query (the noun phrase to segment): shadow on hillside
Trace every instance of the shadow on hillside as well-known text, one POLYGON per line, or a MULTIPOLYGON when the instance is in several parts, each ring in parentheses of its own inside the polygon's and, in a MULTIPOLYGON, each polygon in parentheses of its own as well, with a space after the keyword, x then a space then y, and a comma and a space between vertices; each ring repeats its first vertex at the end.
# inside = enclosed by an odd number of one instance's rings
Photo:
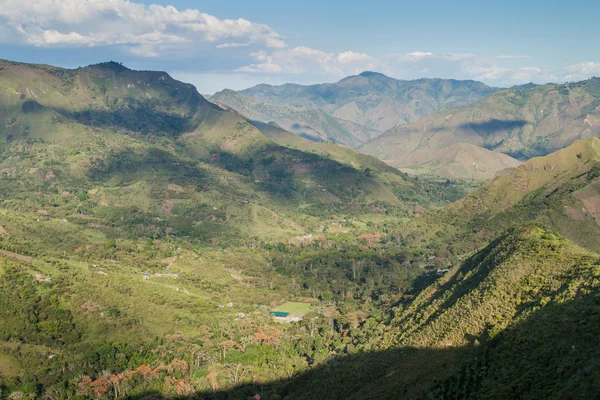
MULTIPOLYGON (((465 281, 457 274, 451 277, 446 283, 442 284, 439 288, 427 301, 423 303, 422 307, 427 308, 444 296, 445 291, 454 288, 452 295, 445 300, 443 306, 429 317, 428 320, 434 319, 445 309, 452 307, 460 298, 474 288, 477 283, 483 281, 491 271, 489 266, 486 268, 480 268, 465 281)), ((501 245, 508 234, 504 234, 491 242, 483 249, 462 262, 459 270, 462 276, 466 275, 475 269, 489 256, 494 252, 496 246, 501 245)), ((416 296, 420 293, 422 289, 434 281, 439 278, 435 275, 432 277, 427 277, 423 276, 418 278, 424 282, 420 285, 414 285, 414 288, 408 294, 412 296, 416 296)))
MULTIPOLYGON (((21 106, 23 113, 28 114, 37 113, 47 110, 55 111, 63 117, 73 121, 87 126, 117 130, 125 130, 143 135, 172 136, 176 137, 183 133, 195 130, 201 122, 191 115, 183 115, 157 109, 157 105, 150 101, 140 101, 133 99, 128 99, 129 101, 126 107, 120 107, 110 111, 93 109, 82 111, 75 111, 62 108, 48 107, 41 104, 34 100, 27 100, 21 106)), ((195 112, 197 105, 195 109, 193 106, 186 107, 195 112)))
POLYGON ((490 119, 489 121, 481 122, 477 122, 467 123, 459 125, 459 129, 470 129, 476 132, 481 135, 488 135, 496 133, 502 131, 509 131, 515 129, 521 128, 529 123, 528 121, 519 119, 515 120, 508 120, 490 119))
MULTIPOLYGON (((343 356, 338 357, 322 365, 296 375, 287 380, 280 380, 263 383, 253 383, 243 384, 230 389, 201 392, 193 396, 169 397, 173 399, 240 400, 252 399, 257 393, 262 400, 287 399, 317 399, 321 400, 350 399, 409 399, 422 398, 435 387, 438 381, 450 377, 450 372, 455 371, 455 367, 473 359, 477 351, 473 348, 430 349, 402 348, 400 349, 343 356)), ((129 397, 130 399, 163 398, 160 394, 150 392, 142 395, 129 397)))
POLYGON ((166 151, 156 148, 151 148, 146 152, 137 152, 131 149, 125 149, 119 152, 114 152, 109 154, 103 159, 98 159, 89 169, 88 173, 89 177, 97 181, 105 182, 118 177, 125 183, 137 179, 147 179, 152 181, 156 181, 160 178, 174 180, 180 183, 191 179, 195 181, 207 178, 206 173, 189 162, 185 162, 166 151))
MULTIPOLYGON (((490 340, 484 340, 489 335, 484 331, 481 338, 471 337, 467 338, 474 345, 440 349, 405 348, 340 357, 286 380, 240 385, 230 389, 202 392, 190 397, 171 397, 219 400, 251 399, 258 394, 262 400, 285 399, 289 400, 386 399, 458 399, 481 398, 515 399, 519 398, 538 399, 591 399, 600 396, 600 341, 596 339, 600 333, 600 299, 595 287, 587 295, 577 296, 564 303, 552 303, 533 312, 490 340), (476 338, 483 344, 477 345, 476 338)), ((131 399, 162 398, 158 393, 147 393, 131 399)))
POLYGON ((65 117, 87 126, 117 130, 122 129, 144 135, 151 134, 159 136, 172 136, 176 137, 185 132, 193 131, 199 126, 199 122, 194 120, 189 116, 185 116, 153 109, 150 104, 138 103, 132 103, 129 107, 117 109, 113 111, 89 110, 79 112, 75 112, 62 109, 55 109, 55 111, 65 117))

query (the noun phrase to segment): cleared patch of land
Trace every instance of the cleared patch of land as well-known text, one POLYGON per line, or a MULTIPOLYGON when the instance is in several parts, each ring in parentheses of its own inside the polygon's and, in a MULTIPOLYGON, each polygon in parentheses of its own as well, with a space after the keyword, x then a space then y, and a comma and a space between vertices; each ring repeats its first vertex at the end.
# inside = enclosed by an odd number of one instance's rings
POLYGON ((0 376, 9 377, 14 377, 19 376, 20 368, 18 362, 12 357, 0 354, 0 376))
POLYGON ((307 313, 311 310, 311 303, 293 302, 287 302, 277 307, 275 311, 287 312, 291 315, 303 315, 307 313))
POLYGON ((12 252, 3 250, 0 250, 0 254, 2 254, 6 256, 20 261, 29 262, 32 260, 32 257, 26 256, 12 252))

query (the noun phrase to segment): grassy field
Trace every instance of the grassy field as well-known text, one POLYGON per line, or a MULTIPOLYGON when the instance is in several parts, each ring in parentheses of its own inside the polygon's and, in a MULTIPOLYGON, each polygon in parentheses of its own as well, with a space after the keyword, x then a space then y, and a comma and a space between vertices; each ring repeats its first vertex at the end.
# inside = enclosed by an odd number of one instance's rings
POLYGON ((290 313, 290 315, 303 315, 309 312, 312 307, 310 303, 294 302, 286 302, 278 307, 275 311, 279 311, 286 312, 290 313))
POLYGON ((12 357, 0 354, 0 376, 10 377, 14 377, 19 375, 19 371, 20 369, 17 361, 12 357))

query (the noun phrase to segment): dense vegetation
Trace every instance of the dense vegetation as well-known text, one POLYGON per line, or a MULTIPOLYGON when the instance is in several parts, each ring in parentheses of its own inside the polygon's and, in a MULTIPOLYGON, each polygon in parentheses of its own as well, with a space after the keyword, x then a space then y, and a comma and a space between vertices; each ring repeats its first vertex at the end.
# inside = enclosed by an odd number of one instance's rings
POLYGON ((0 128, 0 399, 127 398, 174 398, 247 399, 259 394, 263 399, 354 398, 587 398, 598 395, 596 367, 588 352, 598 352, 591 338, 597 337, 598 249, 598 140, 582 141, 545 158, 533 159, 444 209, 470 189, 460 182, 413 179, 370 157, 330 143, 309 142, 273 126, 252 122, 208 103, 191 87, 160 73, 131 71, 115 62, 71 70, 3 62, 0 71, 0 111, 6 122, 0 128), (302 320, 275 319, 269 311, 302 313, 302 320))

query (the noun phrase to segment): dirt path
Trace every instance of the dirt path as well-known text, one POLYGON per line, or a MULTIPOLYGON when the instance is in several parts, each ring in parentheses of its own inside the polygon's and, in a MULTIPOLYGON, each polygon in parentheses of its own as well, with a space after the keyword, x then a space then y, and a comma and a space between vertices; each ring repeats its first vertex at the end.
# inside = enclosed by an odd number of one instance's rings
POLYGON ((33 258, 28 256, 21 255, 16 253, 3 250, 0 250, 0 254, 2 254, 8 257, 21 261, 28 262, 32 261, 33 258))

